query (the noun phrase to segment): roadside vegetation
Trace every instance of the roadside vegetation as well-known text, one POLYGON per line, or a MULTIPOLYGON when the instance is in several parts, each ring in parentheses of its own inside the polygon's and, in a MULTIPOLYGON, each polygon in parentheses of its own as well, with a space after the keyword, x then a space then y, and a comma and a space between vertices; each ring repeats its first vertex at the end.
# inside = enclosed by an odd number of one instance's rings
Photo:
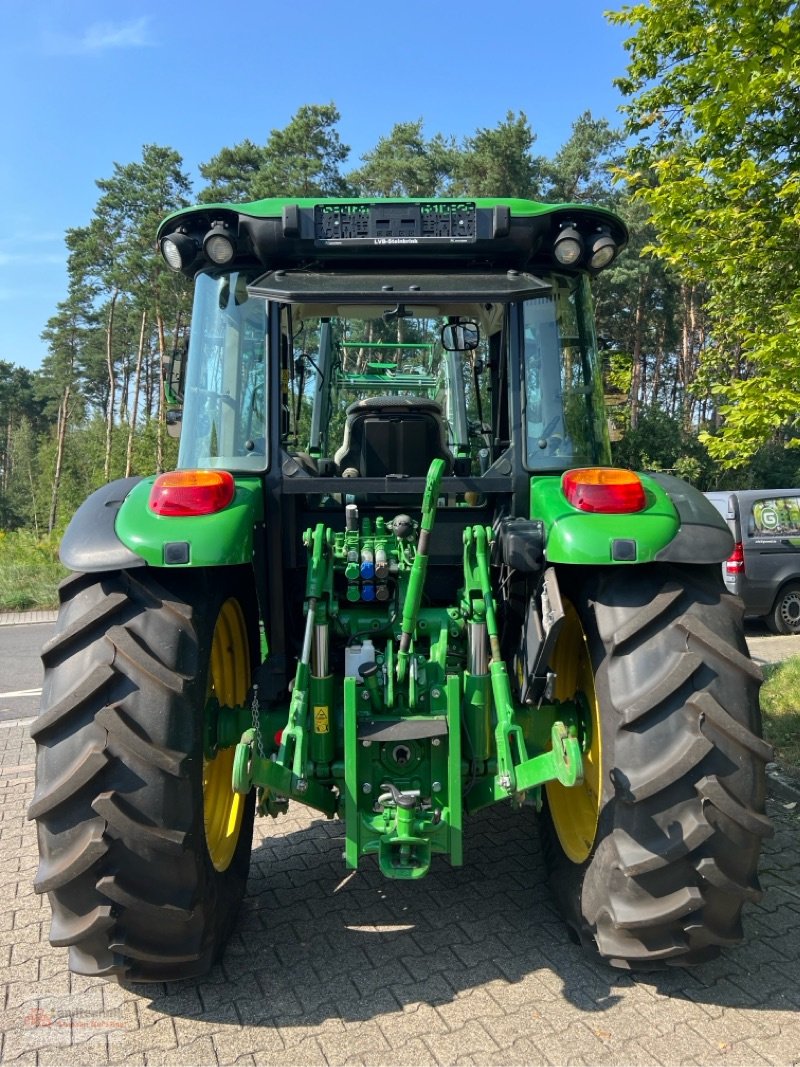
POLYGON ((55 608, 57 604, 57 586, 67 572, 58 559, 58 539, 54 537, 39 538, 24 529, 11 532, 0 531, 0 612, 55 608))
POLYGON ((794 776, 800 775, 800 657, 794 657, 777 664, 768 665, 764 669, 765 681, 761 691, 761 704, 765 739, 775 747, 778 762, 787 767, 794 776))

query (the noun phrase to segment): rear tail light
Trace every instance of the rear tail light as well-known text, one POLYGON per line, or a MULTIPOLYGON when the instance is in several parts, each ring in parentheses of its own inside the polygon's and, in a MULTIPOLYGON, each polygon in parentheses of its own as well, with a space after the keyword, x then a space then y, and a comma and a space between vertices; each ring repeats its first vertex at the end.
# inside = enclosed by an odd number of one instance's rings
POLYGON ((235 484, 232 475, 224 470, 174 470, 161 475, 155 480, 150 495, 149 505, 152 511, 161 516, 194 516, 214 513, 226 508, 234 498, 235 484))
POLYGON ((742 542, 736 542, 733 551, 729 557, 725 565, 726 573, 731 575, 740 574, 744 574, 745 569, 745 565, 742 542))
POLYGON ((597 513, 631 513, 643 510, 646 505, 646 497, 643 485, 637 474, 627 470, 611 468, 582 468, 566 472, 562 478, 562 488, 569 503, 580 510, 597 513))

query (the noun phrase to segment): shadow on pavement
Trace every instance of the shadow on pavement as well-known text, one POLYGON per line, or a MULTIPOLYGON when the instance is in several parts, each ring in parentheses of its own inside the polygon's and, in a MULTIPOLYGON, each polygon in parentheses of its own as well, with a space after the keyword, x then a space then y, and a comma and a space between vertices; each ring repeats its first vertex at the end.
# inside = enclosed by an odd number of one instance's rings
POLYGON ((615 970, 591 958, 570 941, 547 884, 532 811, 492 811, 474 816, 467 826, 465 867, 452 869, 442 859, 422 883, 385 881, 368 861, 359 872, 346 872, 341 856, 343 843, 341 823, 318 821, 282 837, 279 824, 270 821, 254 851, 249 887, 235 933, 221 962, 203 979, 157 986, 131 985, 157 1012, 249 1026, 313 1027, 332 1019, 363 1021, 421 1004, 437 1007, 451 1002, 460 993, 482 987, 497 1004, 499 1015, 514 1005, 557 1013, 569 1005, 583 1012, 602 1013, 615 1005, 633 985, 646 987, 654 998, 679 998, 699 1004, 770 1010, 800 1008, 800 896, 797 891, 798 817, 778 804, 771 805, 777 836, 767 843, 761 869, 765 900, 744 910, 745 943, 702 967, 637 974, 615 970))

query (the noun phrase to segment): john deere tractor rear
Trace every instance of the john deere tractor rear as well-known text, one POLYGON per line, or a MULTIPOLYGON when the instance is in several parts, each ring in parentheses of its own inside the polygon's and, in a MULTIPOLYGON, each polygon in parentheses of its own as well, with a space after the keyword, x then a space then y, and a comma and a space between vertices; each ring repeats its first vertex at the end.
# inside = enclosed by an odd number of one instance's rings
POLYGON ((758 898, 757 858, 770 826, 763 813, 766 746, 760 737, 757 696, 760 675, 746 654, 739 604, 722 589, 719 564, 731 551, 729 530, 699 492, 670 476, 611 469, 589 290, 590 278, 614 260, 628 238, 622 221, 604 209, 503 199, 426 201, 272 200, 186 209, 163 222, 158 241, 167 265, 197 279, 190 343, 168 369, 171 423, 182 428, 178 470, 157 477, 111 483, 82 504, 64 538, 61 557, 76 574, 64 584, 57 632, 45 649, 43 709, 33 728, 39 751, 35 801, 41 859, 35 886, 51 898, 51 943, 69 948, 72 970, 153 982, 203 973, 225 945, 247 879, 254 812, 278 816, 295 802, 344 821, 346 867, 376 864, 388 879, 421 879, 434 865, 463 862, 465 818, 488 805, 530 805, 537 810, 555 898, 585 948, 622 967, 699 963, 741 938, 741 906, 758 898))

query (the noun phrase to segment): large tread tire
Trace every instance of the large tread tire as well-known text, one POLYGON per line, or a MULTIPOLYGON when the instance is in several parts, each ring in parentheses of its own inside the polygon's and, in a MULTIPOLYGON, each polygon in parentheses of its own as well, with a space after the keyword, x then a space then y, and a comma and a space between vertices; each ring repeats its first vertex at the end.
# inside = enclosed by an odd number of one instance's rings
POLYGON ((257 616, 244 569, 230 568, 222 572, 148 572, 143 570, 74 575, 62 584, 56 633, 43 649, 44 675, 41 713, 30 730, 37 744, 36 788, 28 816, 37 820, 40 859, 34 888, 49 895, 52 913, 50 944, 69 947, 69 966, 75 973, 137 982, 166 981, 205 973, 221 951, 233 924, 249 871, 254 807, 252 794, 245 806, 233 859, 222 873, 213 867, 206 843, 203 796, 203 716, 208 690, 212 639, 222 603, 235 596, 243 611, 250 664, 257 649, 257 616))
POLYGON ((574 937, 613 965, 631 970, 700 963, 742 939, 741 915, 743 903, 761 898, 757 869, 761 843, 773 831, 764 813, 766 764, 772 750, 761 738, 758 692, 762 676, 749 657, 743 634, 740 602, 724 592, 716 568, 652 566, 603 570, 586 580, 586 572, 564 567, 559 581, 581 620, 592 662, 602 742, 602 769, 597 832, 587 860, 574 863, 565 855, 547 802, 539 822, 553 891, 574 937))

